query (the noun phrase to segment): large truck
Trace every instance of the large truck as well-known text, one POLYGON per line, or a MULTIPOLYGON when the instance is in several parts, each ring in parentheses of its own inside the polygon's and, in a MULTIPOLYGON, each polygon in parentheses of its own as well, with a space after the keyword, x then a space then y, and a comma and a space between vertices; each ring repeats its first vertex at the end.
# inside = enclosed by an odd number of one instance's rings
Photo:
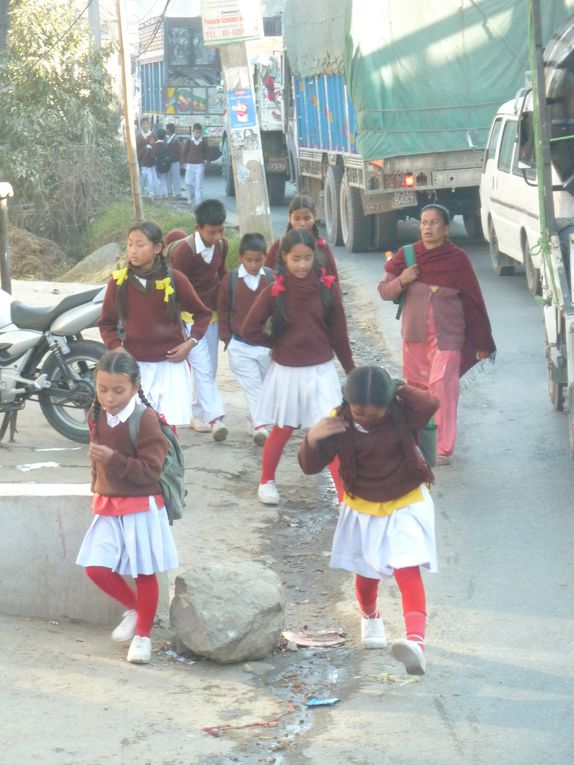
MULTIPOLYGON (((403 0, 341 0, 337 4, 329 0, 287 0, 284 13, 284 35, 291 85, 285 92, 288 98, 286 130, 291 171, 301 191, 309 192, 323 209, 328 239, 353 251, 388 249, 394 245, 398 218, 419 217, 421 207, 432 201, 446 205, 453 215, 461 214, 469 237, 481 236, 479 188, 483 153, 493 115, 500 104, 512 98, 523 82, 529 61, 526 7, 514 0, 443 0, 439 3, 411 0, 407 8, 403 0)), ((546 25, 553 30, 562 5, 561 0, 546 0, 544 13, 546 25)))
MULTIPOLYGON (((248 40, 246 44, 254 96, 256 113, 260 132, 269 201, 271 205, 278 205, 283 202, 286 182, 289 176, 287 157, 287 147, 284 129, 284 117, 283 38, 279 36, 266 36, 256 40, 248 40)), ((223 171, 226 194, 232 197, 235 193, 232 160, 227 128, 224 126, 221 145, 223 171)))
POLYGON ((164 126, 170 122, 175 124, 177 135, 182 138, 190 137, 195 123, 201 124, 209 146, 211 161, 219 158, 225 108, 225 98, 221 82, 221 70, 217 48, 204 46, 201 17, 179 18, 156 17, 148 20, 139 25, 139 54, 140 96, 142 117, 148 117, 153 125, 164 126))

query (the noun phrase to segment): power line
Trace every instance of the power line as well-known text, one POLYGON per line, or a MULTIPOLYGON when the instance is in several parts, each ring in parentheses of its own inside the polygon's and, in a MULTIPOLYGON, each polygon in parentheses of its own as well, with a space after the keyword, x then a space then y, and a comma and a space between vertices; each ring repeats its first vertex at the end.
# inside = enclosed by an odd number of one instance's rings
POLYGON ((50 47, 47 51, 43 52, 41 56, 38 59, 46 57, 69 33, 79 21, 86 12, 94 0, 88 0, 87 4, 70 25, 50 47))

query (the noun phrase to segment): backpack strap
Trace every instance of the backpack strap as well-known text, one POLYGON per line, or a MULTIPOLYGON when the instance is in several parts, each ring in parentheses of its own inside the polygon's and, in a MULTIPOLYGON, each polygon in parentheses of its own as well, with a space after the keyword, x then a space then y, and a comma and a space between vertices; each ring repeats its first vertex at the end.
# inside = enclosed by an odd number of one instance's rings
MULTIPOLYGON (((406 267, 411 267, 416 264, 416 258, 413 244, 403 245, 403 249, 405 264, 406 267)), ((399 319, 402 313, 403 308, 406 295, 404 290, 399 296, 397 312, 395 318, 399 319)))
MULTIPOLYGON (((229 293, 230 315, 234 314, 235 302, 235 297, 238 280, 238 269, 235 269, 230 272, 229 293)), ((273 283, 274 279, 275 271, 269 267, 263 266, 264 276, 268 284, 273 283)))
POLYGON ((140 403, 136 403, 135 409, 128 419, 128 429, 131 441, 134 446, 137 450, 137 444, 140 426, 143 414, 147 407, 140 403))

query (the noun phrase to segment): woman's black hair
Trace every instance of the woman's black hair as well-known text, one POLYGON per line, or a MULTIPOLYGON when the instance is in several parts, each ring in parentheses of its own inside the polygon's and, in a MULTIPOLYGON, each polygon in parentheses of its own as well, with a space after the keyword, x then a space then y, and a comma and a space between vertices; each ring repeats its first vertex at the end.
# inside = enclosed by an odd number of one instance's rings
MULTIPOLYGON (((288 208, 289 219, 292 212, 303 209, 309 209, 312 213, 315 219, 312 228, 313 234, 317 240, 319 235, 318 223, 316 219, 316 205, 312 197, 307 195, 296 195, 291 201, 288 208)), ((286 231, 287 233, 294 228, 289 221, 286 231)))
POLYGON ((397 384, 384 368, 377 366, 361 366, 354 369, 348 376, 343 386, 343 394, 345 402, 349 405, 363 406, 372 405, 383 408, 387 406, 394 396, 397 384))
MULTIPOLYGON (((98 372, 102 371, 112 374, 119 374, 128 376, 130 382, 134 385, 140 382, 140 369, 137 361, 129 352, 123 350, 106 351, 96 364, 94 372, 94 381, 97 377, 98 372)), ((96 395, 91 408, 90 419, 93 427, 92 434, 92 441, 97 443, 97 425, 101 409, 101 405, 96 395)), ((140 400, 144 403, 147 408, 152 406, 145 396, 140 384, 138 388, 138 393, 140 400)))
MULTIPOLYGON (((167 260, 163 251, 163 235, 159 226, 152 221, 144 221, 134 225, 128 230, 128 237, 133 231, 138 231, 144 234, 154 245, 158 244, 162 244, 162 249, 156 257, 159 258, 161 269, 159 275, 161 279, 171 276, 167 260)), ((127 298, 128 278, 117 288, 117 303, 118 313, 121 319, 127 318, 127 311, 126 304, 127 298)), ((169 295, 166 304, 166 314, 169 321, 172 321, 179 317, 180 312, 176 291, 169 295)), ((128 276, 133 271, 128 261, 128 276)), ((175 291, 175 284, 172 285, 175 291)))
POLYGON ((422 217, 422 213, 428 210, 434 210, 438 211, 442 218, 445 225, 450 225, 450 213, 448 209, 444 206, 436 203, 432 203, 423 207, 420 212, 422 217))
MULTIPOLYGON (((321 279, 321 264, 317 258, 315 237, 305 228, 291 228, 281 240, 277 272, 278 276, 284 276, 287 270, 283 255, 288 253, 298 244, 302 244, 310 248, 314 254, 314 260, 313 269, 317 277, 321 279)), ((271 331, 273 337, 280 337, 284 332, 289 319, 285 311, 285 292, 281 292, 276 299, 274 310, 271 319, 271 331)), ((328 325, 332 324, 334 316, 334 309, 332 288, 328 288, 321 280, 319 284, 321 299, 323 304, 325 320, 328 325)))

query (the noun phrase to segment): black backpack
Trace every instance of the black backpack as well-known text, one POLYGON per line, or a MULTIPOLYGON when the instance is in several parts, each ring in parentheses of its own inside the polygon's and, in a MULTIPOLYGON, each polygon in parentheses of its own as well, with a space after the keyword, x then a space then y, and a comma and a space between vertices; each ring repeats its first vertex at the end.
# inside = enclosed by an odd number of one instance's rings
POLYGON ((158 173, 163 174, 169 172, 172 162, 170 155, 170 150, 168 144, 162 144, 159 149, 157 155, 155 159, 155 166, 158 173))

